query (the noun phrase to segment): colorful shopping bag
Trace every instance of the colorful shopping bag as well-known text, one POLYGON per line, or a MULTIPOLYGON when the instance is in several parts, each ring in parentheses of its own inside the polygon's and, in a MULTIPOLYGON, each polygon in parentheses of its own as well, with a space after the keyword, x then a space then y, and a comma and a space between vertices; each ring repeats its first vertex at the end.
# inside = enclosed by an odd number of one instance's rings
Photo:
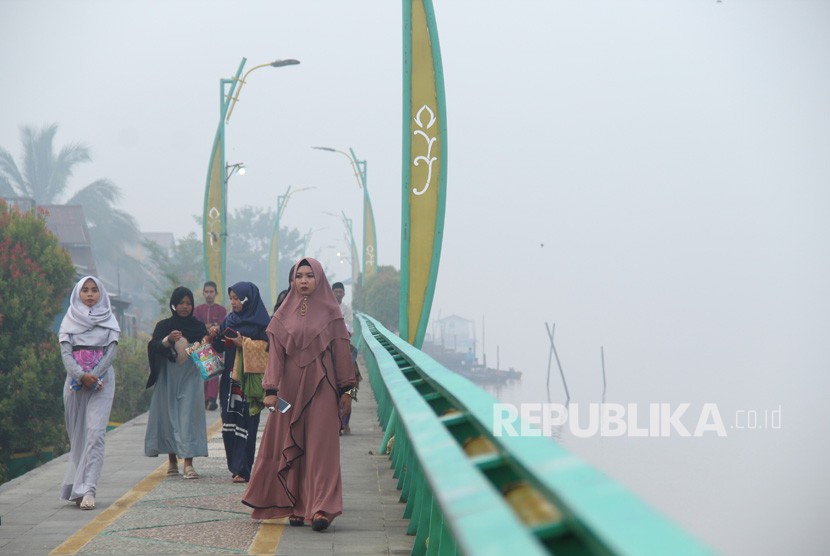
POLYGON ((213 347, 210 342, 201 343, 197 342, 188 347, 187 351, 201 373, 203 380, 207 380, 222 373, 224 369, 223 360, 213 347))

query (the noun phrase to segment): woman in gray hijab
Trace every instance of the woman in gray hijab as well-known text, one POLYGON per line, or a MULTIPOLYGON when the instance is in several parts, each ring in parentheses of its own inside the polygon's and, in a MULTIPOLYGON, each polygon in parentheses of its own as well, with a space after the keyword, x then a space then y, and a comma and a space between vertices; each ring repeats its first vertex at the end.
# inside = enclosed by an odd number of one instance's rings
POLYGON ((116 354, 120 328, 112 312, 109 298, 101 280, 91 276, 84 276, 74 287, 67 312, 62 321, 59 332, 59 340, 63 364, 67 375, 63 393, 66 426, 70 442, 70 452, 67 470, 62 484, 60 499, 75 502, 82 510, 94 509, 96 489, 103 465, 105 436, 115 390, 115 376, 112 364, 116 354))

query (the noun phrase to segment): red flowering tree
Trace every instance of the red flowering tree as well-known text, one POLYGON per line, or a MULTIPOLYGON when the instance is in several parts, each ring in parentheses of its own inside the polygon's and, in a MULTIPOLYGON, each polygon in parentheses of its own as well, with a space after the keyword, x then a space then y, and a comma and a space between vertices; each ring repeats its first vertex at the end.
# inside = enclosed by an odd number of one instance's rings
POLYGON ((44 213, 24 213, 10 208, 0 199, 0 483, 7 479, 7 466, 14 452, 39 452, 53 448, 60 452, 64 451, 65 435, 63 419, 62 386, 65 378, 57 342, 52 327, 73 284, 74 268, 69 255, 60 246, 56 237, 46 229, 44 213))

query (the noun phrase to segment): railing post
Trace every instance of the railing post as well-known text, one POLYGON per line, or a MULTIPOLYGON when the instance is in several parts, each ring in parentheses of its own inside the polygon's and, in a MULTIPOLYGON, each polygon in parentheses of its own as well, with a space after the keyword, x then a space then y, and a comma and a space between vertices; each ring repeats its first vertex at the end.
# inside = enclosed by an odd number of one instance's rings
POLYGON ((387 454, 387 446, 390 440, 395 433, 395 429, 397 424, 397 417, 395 408, 393 407, 391 411, 390 417, 384 432, 384 436, 381 442, 379 449, 379 454, 387 454))

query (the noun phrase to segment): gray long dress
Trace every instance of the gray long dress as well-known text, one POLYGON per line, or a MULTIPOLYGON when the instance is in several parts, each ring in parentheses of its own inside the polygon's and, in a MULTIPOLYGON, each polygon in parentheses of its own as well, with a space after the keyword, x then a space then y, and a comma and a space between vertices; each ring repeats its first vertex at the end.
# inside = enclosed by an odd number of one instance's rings
POLYGON ((154 386, 145 437, 145 455, 151 457, 161 454, 175 454, 181 458, 205 457, 208 455, 203 386, 203 381, 199 371, 191 359, 187 358, 180 362, 172 362, 163 357, 162 366, 154 386))
POLYGON ((105 370, 99 374, 104 384, 102 390, 96 390, 83 388, 77 391, 70 387, 71 380, 83 374, 72 358, 70 344, 62 344, 63 359, 68 372, 63 391, 63 397, 65 409, 65 421, 71 449, 67 468, 61 488, 60 500, 76 500, 88 493, 95 495, 97 483, 103 467, 105 448, 105 437, 115 391, 115 374, 111 363, 115 356, 117 348, 115 342, 108 347, 100 368, 105 370))

